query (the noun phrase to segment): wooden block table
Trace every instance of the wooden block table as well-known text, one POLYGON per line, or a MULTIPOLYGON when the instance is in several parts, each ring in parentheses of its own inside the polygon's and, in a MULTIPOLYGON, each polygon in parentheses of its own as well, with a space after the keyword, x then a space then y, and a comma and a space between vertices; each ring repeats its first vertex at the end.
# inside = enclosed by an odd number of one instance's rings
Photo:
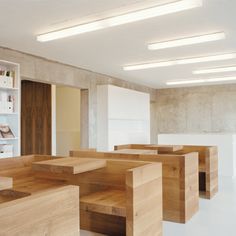
POLYGON ((162 178, 163 176, 163 214, 164 220, 176 222, 180 223, 184 223, 191 219, 194 214, 198 211, 199 207, 199 192, 198 187, 199 183, 198 176, 198 153, 191 153, 183 155, 153 155, 133 154, 129 153, 103 152, 70 151, 70 156, 82 158, 92 158, 112 160, 131 160, 140 161, 157 162, 162 163, 163 171, 162 178))
POLYGON ((101 168, 106 166, 106 161, 104 160, 88 159, 90 158, 84 159, 79 159, 78 161, 78 158, 69 157, 67 158, 58 158, 60 159, 42 161, 33 163, 33 170, 40 171, 42 171, 54 173, 75 174, 84 173, 82 172, 90 171, 101 168))
POLYGON ((87 230, 114 236, 118 235, 137 236, 145 235, 148 236, 162 236, 162 173, 161 164, 156 163, 133 161, 113 160, 82 158, 74 158, 73 157, 47 161, 42 161, 33 163, 33 169, 37 177, 49 179, 66 180, 68 184, 76 185, 80 186, 80 210, 81 228, 87 230))
POLYGON ((158 145, 136 144, 129 144, 125 145, 118 145, 114 147, 114 150, 118 150, 120 151, 128 149, 126 148, 138 150, 137 149, 144 150, 142 149, 149 150, 153 150, 153 149, 157 150, 159 154, 178 154, 182 155, 193 152, 197 152, 199 156, 199 184, 200 196, 204 198, 210 199, 214 197, 218 191, 218 151, 216 146, 201 146, 179 145, 158 145))

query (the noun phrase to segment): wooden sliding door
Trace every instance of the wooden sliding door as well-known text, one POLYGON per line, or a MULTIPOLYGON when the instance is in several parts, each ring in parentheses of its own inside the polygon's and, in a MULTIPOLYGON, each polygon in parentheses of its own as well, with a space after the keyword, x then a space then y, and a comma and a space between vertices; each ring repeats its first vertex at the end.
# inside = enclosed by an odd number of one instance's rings
POLYGON ((51 141, 52 133, 51 128, 52 124, 51 103, 51 85, 47 84, 40 83, 28 81, 22 81, 21 89, 21 152, 22 155, 35 154, 51 154, 51 141))

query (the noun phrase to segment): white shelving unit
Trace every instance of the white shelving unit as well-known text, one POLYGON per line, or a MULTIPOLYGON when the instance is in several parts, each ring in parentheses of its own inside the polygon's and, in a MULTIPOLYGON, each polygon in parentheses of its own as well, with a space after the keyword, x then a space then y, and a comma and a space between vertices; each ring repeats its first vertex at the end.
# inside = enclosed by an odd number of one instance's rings
POLYGON ((13 98, 13 109, 11 110, 2 112, 0 108, 0 124, 7 125, 9 126, 14 135, 14 138, 0 138, 0 158, 9 157, 20 156, 20 128, 21 124, 20 119, 20 107, 21 103, 20 86, 21 85, 20 78, 20 68, 19 64, 2 60, 0 60, 0 102, 3 100, 3 97, 9 97, 13 98), (5 79, 9 79, 5 77, 9 77, 13 79, 13 85, 10 84, 4 85, 1 82, 5 79), (12 144, 12 151, 3 152, 2 150, 9 149, 5 147, 11 147, 12 144), (2 74, 4 70, 10 72, 6 75, 2 74))

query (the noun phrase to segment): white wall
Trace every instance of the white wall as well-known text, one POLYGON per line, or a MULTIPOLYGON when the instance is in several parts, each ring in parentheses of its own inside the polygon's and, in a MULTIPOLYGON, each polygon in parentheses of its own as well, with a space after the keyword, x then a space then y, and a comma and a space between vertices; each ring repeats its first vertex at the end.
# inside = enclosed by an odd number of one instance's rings
POLYGON ((98 141, 97 149, 102 151, 113 150, 114 145, 132 143, 150 143, 150 94, 140 92, 111 85, 101 85, 97 87, 97 99, 98 127, 97 131, 98 135, 97 139, 98 141))
POLYGON ((236 175, 236 135, 232 134, 226 134, 220 133, 222 134, 162 134, 158 135, 158 144, 179 144, 184 145, 182 144, 189 145, 211 145, 218 146, 219 162, 219 175, 224 176, 231 177, 235 177, 236 175))

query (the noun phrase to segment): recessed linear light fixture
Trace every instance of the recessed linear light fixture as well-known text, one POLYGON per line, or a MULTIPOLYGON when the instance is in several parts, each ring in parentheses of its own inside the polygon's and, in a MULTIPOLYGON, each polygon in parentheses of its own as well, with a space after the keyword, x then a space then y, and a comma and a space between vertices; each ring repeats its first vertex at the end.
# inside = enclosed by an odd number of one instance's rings
POLYGON ((188 80, 174 81, 166 82, 166 85, 177 85, 192 84, 199 83, 203 83, 206 81, 202 79, 195 79, 193 80, 188 80))
POLYGON ((225 39, 225 33, 223 32, 217 32, 219 33, 215 33, 203 35, 184 38, 162 42, 153 43, 148 45, 148 49, 151 50, 157 50, 169 48, 184 46, 189 45, 204 43, 209 42, 216 41, 220 40, 225 39))
POLYGON ((193 71, 193 74, 205 74, 216 73, 231 72, 235 72, 236 70, 236 66, 227 66, 229 67, 224 67, 212 68, 199 70, 193 71))
POLYGON ((43 34, 37 36, 37 41, 44 42, 58 39, 76 35, 93 31, 125 24, 139 21, 155 17, 169 14, 178 12, 195 8, 202 6, 202 0, 179 0, 168 4, 156 6, 136 11, 131 12, 113 17, 102 19, 92 22, 74 26, 43 34))
POLYGON ((172 81, 166 82, 166 85, 172 86, 173 85, 180 85, 189 84, 204 83, 221 82, 226 81, 224 82, 231 81, 236 81, 236 77, 235 76, 233 77, 226 77, 218 78, 202 79, 186 80, 176 81, 172 81))
POLYGON ((179 59, 167 61, 152 62, 148 63, 132 65, 125 66, 122 68, 126 71, 140 70, 153 68, 160 67, 164 67, 178 65, 191 64, 198 63, 215 61, 228 60, 236 58, 236 53, 230 53, 228 54, 222 54, 210 56, 201 57, 189 58, 183 59, 179 59))

